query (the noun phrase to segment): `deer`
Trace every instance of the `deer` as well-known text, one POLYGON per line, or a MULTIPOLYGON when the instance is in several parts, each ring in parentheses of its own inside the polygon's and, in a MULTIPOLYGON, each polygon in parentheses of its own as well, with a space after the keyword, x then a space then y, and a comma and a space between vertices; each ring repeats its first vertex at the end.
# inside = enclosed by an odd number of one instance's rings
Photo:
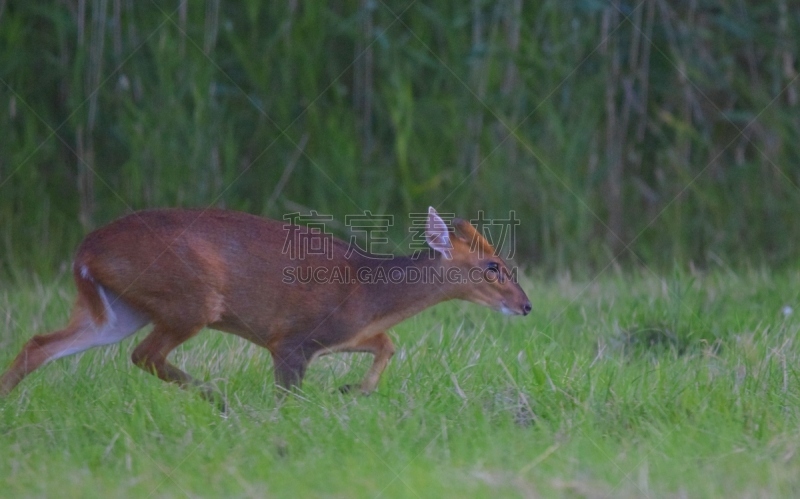
POLYGON ((49 362, 93 348, 120 342, 150 323, 154 326, 147 336, 134 348, 131 357, 133 364, 165 381, 199 391, 202 396, 225 407, 221 393, 168 362, 169 353, 205 328, 234 334, 267 349, 273 358, 276 393, 287 393, 300 388, 308 365, 319 356, 340 352, 366 352, 374 358, 359 388, 364 395, 374 391, 396 348, 386 331, 400 322, 443 301, 458 299, 482 305, 510 315, 528 315, 532 305, 507 264, 497 255, 493 246, 466 220, 455 218, 450 228, 432 206, 425 219, 424 236, 429 249, 406 256, 378 256, 365 251, 354 251, 351 244, 311 228, 230 210, 158 209, 134 212, 88 234, 77 249, 72 268, 77 295, 67 326, 51 333, 31 337, 0 379, 0 396, 7 396, 27 375, 49 362), (293 252, 311 243, 326 251, 293 252))

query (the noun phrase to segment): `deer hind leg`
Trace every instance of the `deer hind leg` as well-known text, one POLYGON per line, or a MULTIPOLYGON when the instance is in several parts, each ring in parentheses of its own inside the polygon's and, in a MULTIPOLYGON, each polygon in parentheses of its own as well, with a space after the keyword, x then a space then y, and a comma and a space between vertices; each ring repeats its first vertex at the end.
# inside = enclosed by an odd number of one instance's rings
MULTIPOLYGON (((360 386, 362 394, 367 395, 374 391, 385 368, 395 352, 395 348, 389 336, 384 331, 343 350, 347 352, 367 352, 373 354, 374 358, 373 363, 364 378, 360 386)), ((350 385, 346 385, 339 389, 343 392, 348 392, 354 388, 350 385)))
POLYGON ((134 350, 131 357, 132 362, 138 367, 157 376, 164 381, 174 383, 185 389, 198 389, 203 397, 210 401, 218 404, 223 413, 226 409, 222 394, 211 386, 196 379, 172 364, 167 359, 168 354, 178 346, 197 334, 203 326, 196 326, 184 328, 172 328, 157 323, 151 332, 134 350))
POLYGON ((68 325, 64 328, 48 334, 35 336, 28 341, 0 379, 0 395, 8 395, 19 382, 36 369, 53 360, 78 353, 94 347, 116 343, 129 336, 149 322, 145 316, 132 308, 113 293, 98 285, 97 290, 105 309, 103 321, 99 323, 93 318, 84 301, 79 298, 74 308, 68 325))

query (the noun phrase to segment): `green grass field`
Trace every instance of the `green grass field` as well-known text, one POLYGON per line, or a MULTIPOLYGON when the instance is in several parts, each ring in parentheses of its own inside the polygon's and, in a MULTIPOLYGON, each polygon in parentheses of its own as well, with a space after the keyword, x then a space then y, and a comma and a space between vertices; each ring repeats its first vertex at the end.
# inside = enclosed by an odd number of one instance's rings
MULTIPOLYGON (((661 497, 788 497, 800 488, 800 386, 798 382, 800 309, 800 278, 799 272, 719 270, 709 274, 674 273, 660 278, 642 270, 638 275, 605 275, 593 282, 559 278, 523 280, 535 309, 530 316, 509 318, 471 304, 453 302, 436 307, 396 327, 392 332, 398 351, 375 394, 368 397, 338 394, 336 386, 357 381, 370 363, 366 356, 329 356, 311 365, 302 394, 277 407, 273 396, 271 359, 267 352, 231 336, 207 330, 174 353, 175 362, 190 373, 215 383, 226 394, 230 409, 225 417, 195 394, 164 383, 132 366, 129 359, 134 340, 57 361, 30 375, 0 406, 0 480, 3 497, 215 496, 452 497, 466 496, 661 497)), ((75 293, 67 279, 0 286, 0 361, 4 369, 29 335, 62 325, 75 293)))

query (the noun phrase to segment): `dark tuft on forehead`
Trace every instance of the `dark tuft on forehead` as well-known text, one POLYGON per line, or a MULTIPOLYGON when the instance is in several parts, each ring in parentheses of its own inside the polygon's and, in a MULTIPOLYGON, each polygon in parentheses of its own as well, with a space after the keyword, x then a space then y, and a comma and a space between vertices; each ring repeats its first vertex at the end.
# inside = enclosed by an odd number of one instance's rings
POLYGON ((466 220, 458 218, 454 218, 453 221, 453 225, 458 236, 470 244, 470 251, 476 251, 480 252, 482 256, 491 256, 495 254, 495 250, 489 242, 466 220))

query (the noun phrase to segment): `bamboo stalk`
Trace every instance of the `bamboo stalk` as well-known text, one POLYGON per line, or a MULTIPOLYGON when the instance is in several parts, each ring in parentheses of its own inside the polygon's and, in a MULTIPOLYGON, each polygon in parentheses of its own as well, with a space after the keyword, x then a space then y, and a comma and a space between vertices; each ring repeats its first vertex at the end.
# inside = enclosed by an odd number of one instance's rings
POLYGON ((786 101, 789 106, 796 106, 798 102, 797 75, 796 66, 796 56, 792 49, 796 44, 796 40, 789 32, 789 21, 788 10, 786 0, 780 0, 778 5, 779 9, 779 25, 780 41, 782 46, 781 61, 781 67, 784 79, 787 83, 786 94, 786 101))
POLYGON ((608 213, 606 242, 616 257, 623 247, 622 239, 623 235, 623 208, 622 187, 623 159, 621 155, 623 136, 623 131, 619 129, 620 119, 618 112, 617 97, 620 80, 620 68, 621 64, 619 50, 618 37, 616 29, 618 23, 619 9, 619 0, 615 0, 613 5, 604 9, 601 34, 604 40, 599 50, 607 60, 605 95, 605 105, 606 117, 605 130, 606 168, 607 172, 605 200, 608 213))
POLYGON ((278 198, 282 193, 293 171, 304 151, 309 138, 308 133, 305 133, 301 138, 297 145, 295 151, 287 163, 279 180, 276 184, 266 204, 266 213, 270 213, 274 205, 278 198))
MULTIPOLYGON (((508 54, 504 76, 501 88, 501 94, 510 106, 510 116, 508 122, 515 127, 522 107, 518 97, 519 81, 519 70, 517 66, 516 59, 519 53, 522 15, 522 0, 509 0, 510 8, 506 10, 505 16, 506 38, 508 50, 508 54)), ((504 145, 507 162, 512 165, 516 165, 518 154, 518 144, 516 140, 506 140, 504 145)), ((502 127, 501 134, 494 134, 498 137, 505 137, 508 132, 502 123, 497 124, 502 127)))
POLYGON ((122 58, 122 25, 121 21, 122 11, 121 0, 113 0, 112 26, 113 26, 112 34, 113 46, 114 60, 119 62, 122 58))
POLYGON ((178 11, 179 40, 179 53, 181 57, 185 57, 186 47, 186 34, 187 30, 188 8, 188 0, 179 0, 178 11))
POLYGON ((216 45, 218 33, 220 5, 220 0, 207 0, 206 7, 205 21, 204 38, 203 50, 205 55, 210 55, 216 45))
POLYGON ((645 0, 645 8, 646 12, 644 33, 646 41, 643 45, 642 63, 639 65, 640 97, 640 119, 637 126, 636 135, 637 143, 641 144, 644 139, 648 121, 647 109, 649 100, 650 76, 650 62, 652 47, 653 30, 655 14, 655 0, 645 0))
POLYGON ((362 162, 366 164, 374 150, 373 126, 374 66, 374 50, 372 44, 374 33, 374 3, 370 0, 361 0, 358 11, 358 29, 355 34, 353 70, 353 79, 352 102, 360 144, 362 162))

